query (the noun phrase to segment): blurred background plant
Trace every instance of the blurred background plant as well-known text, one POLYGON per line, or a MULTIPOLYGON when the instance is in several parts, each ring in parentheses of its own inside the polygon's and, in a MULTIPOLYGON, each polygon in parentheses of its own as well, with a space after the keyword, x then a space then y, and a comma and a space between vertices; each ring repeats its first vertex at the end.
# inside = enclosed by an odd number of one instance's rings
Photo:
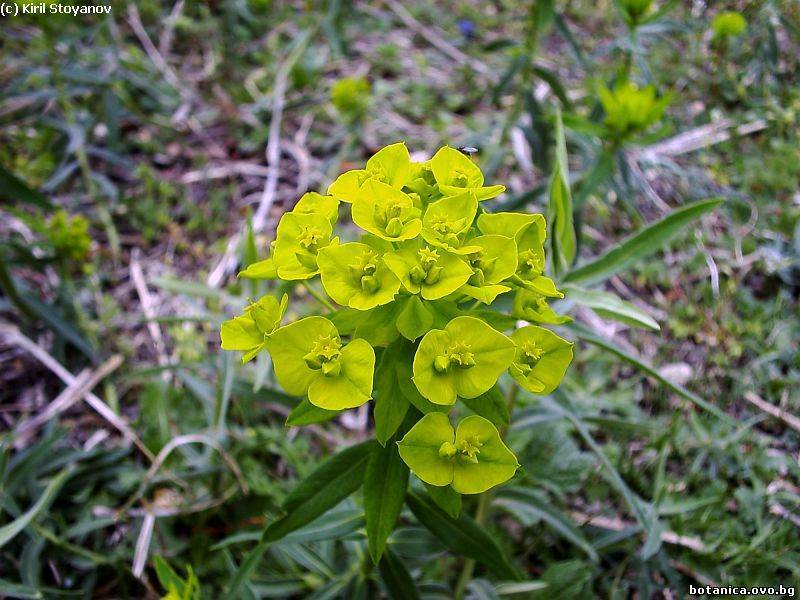
MULTIPOLYGON (((800 585, 800 490, 798 484, 800 289, 800 93, 800 7, 775 0, 680 3, 675 1, 430 3, 276 3, 257 1, 194 3, 113 3, 110 16, 27 16, 3 22, 0 117, 0 444, 0 594, 9 597, 222 597, 233 588, 245 597, 451 597, 457 587, 468 597, 677 597, 691 584, 800 585), (283 424, 297 401, 276 388, 266 356, 245 368, 217 350, 219 322, 268 290, 265 283, 232 279, 239 269, 264 257, 278 219, 307 190, 324 190, 334 175, 363 162, 376 148, 403 139, 422 157, 441 145, 472 146, 489 182, 508 182, 508 191, 487 209, 548 212, 560 284, 570 293, 555 309, 574 318, 560 333, 577 341, 576 360, 561 391, 538 403, 523 398, 510 418, 509 441, 524 471, 487 506, 486 530, 525 577, 522 583, 503 582, 466 538, 455 542, 432 523, 406 512, 378 569, 370 568, 358 495, 271 547, 263 560, 247 559, 295 481, 308 475, 327 452, 363 438, 372 421, 364 409, 300 430, 303 414, 283 424), (474 577, 458 586, 466 557, 475 554, 474 577)), ((314 289, 294 291, 293 306, 315 307, 314 289)), ((464 520, 477 509, 471 499, 464 504, 464 520)))

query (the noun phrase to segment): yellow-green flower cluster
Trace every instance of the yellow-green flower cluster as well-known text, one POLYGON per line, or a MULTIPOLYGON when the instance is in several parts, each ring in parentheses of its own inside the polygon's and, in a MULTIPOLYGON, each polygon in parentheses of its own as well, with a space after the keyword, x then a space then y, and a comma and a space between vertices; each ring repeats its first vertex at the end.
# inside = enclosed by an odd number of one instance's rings
MULTIPOLYGON (((413 162, 403 142, 384 147, 367 161, 365 168, 345 172, 330 185, 326 194, 307 193, 279 222, 270 257, 247 267, 239 276, 252 279, 308 280, 318 275, 326 295, 341 308, 326 316, 310 316, 280 327, 287 301, 266 296, 221 326, 222 348, 242 351, 245 362, 266 348, 271 355, 277 380, 289 394, 307 397, 311 405, 334 412, 366 403, 372 396, 376 356, 403 342, 407 355, 407 369, 416 392, 430 407, 454 405, 458 398, 475 399, 490 391, 506 371, 525 389, 535 394, 549 394, 560 382, 572 358, 572 344, 539 325, 527 325, 508 335, 486 321, 487 307, 503 294, 514 292, 513 317, 536 323, 563 323, 568 318, 557 315, 547 302, 564 296, 546 274, 546 227, 543 215, 486 211, 483 204, 505 191, 502 185, 485 185, 483 173, 471 159, 452 147, 441 147, 429 161, 413 162), (342 208, 347 208, 361 235, 357 241, 340 242, 334 231, 342 208)), ((509 479, 517 468, 516 459, 503 443, 494 424, 480 416, 467 417, 453 430, 445 414, 435 409, 419 419, 398 443, 402 458, 421 479, 433 485, 451 485, 460 493, 476 493, 509 479)))

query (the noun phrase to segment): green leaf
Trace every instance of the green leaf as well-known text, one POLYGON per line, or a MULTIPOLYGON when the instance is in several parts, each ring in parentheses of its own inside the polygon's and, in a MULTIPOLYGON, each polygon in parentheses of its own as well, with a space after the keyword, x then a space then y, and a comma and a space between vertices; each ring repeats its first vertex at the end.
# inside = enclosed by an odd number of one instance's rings
POLYGON ((0 579, 0 596, 10 598, 26 599, 37 600, 45 597, 40 590, 32 586, 25 585, 20 583, 15 583, 4 579, 0 579))
POLYGON ((383 353, 380 364, 376 370, 374 395, 375 399, 374 415, 376 439, 384 446, 402 423, 410 404, 400 385, 397 364, 401 357, 404 345, 395 343, 386 348, 383 353))
POLYGON ((549 189, 549 220, 552 258, 554 269, 557 274, 566 272, 574 259, 577 247, 572 210, 572 202, 569 184, 569 173, 563 123, 560 110, 556 111, 556 162, 549 189))
POLYGON ((367 311, 362 311, 348 308, 339 310, 329 315, 341 333, 356 338, 362 338, 375 347, 388 345, 397 340, 400 335, 395 325, 395 321, 399 310, 402 306, 400 302, 393 302, 388 304, 379 306, 367 311))
POLYGON ((321 214, 330 220, 332 224, 336 223, 338 219, 339 200, 331 196, 324 196, 315 192, 308 192, 299 199, 293 208, 291 212, 303 214, 321 214))
POLYGON ((358 489, 362 485, 368 460, 377 447, 374 441, 370 440, 345 449, 325 461, 305 479, 295 487, 287 497, 283 508, 287 515, 270 524, 265 530, 259 544, 251 550, 231 578, 228 585, 228 597, 236 597, 270 544, 279 540, 325 513, 358 489))
POLYGON ((407 339, 413 341, 420 337, 430 330, 434 320, 434 315, 425 305, 423 301, 416 295, 408 297, 403 304, 403 308, 397 318, 396 322, 396 326, 399 332, 407 339))
POLYGON ((599 560, 597 553, 569 516, 556 508, 553 503, 536 490, 515 487, 503 490, 493 503, 501 507, 526 527, 535 526, 540 520, 545 522, 564 538, 585 552, 594 563, 599 560))
POLYGON ((307 399, 303 399, 289 414, 285 422, 285 426, 303 426, 325 422, 330 420, 343 412, 336 410, 329 410, 318 407, 310 403, 307 399))
POLYGON ((330 410, 342 410, 359 406, 370 400, 372 392, 375 362, 375 356, 373 348, 363 339, 355 339, 341 348, 341 373, 335 376, 327 376, 323 374, 315 379, 310 385, 308 391, 308 397, 312 404, 330 410))
POLYGON ((43 195, 27 186, 24 182, 8 171, 4 167, 0 166, 0 198, 10 203, 23 202, 40 208, 46 210, 53 210, 55 207, 43 195))
POLYGON ((452 518, 434 504, 428 495, 409 492, 406 503, 416 518, 450 550, 473 559, 484 565, 498 578, 519 581, 520 577, 518 571, 506 558, 497 542, 488 534, 486 530, 463 512, 456 520, 452 518))
POLYGON ((643 371, 682 397, 690 401, 730 425, 738 425, 737 421, 731 417, 718 407, 711 404, 696 394, 662 376, 655 368, 645 362, 640 358, 625 351, 612 342, 598 335, 579 323, 572 323, 569 327, 580 339, 607 350, 643 371))
MULTIPOLYGON (((642 553, 651 552, 660 545, 662 528, 657 513, 652 506, 646 503, 631 490, 602 448, 594 439, 586 426, 578 415, 568 408, 570 400, 563 390, 558 390, 558 396, 561 401, 557 402, 547 396, 541 398, 542 404, 552 411, 562 415, 573 425, 585 442, 600 460, 606 470, 606 474, 611 485, 618 490, 638 522, 645 532, 646 538, 642 553)), ((646 559, 650 556, 642 556, 646 559)))
POLYGON ((243 270, 238 273, 237 277, 254 280, 269 279, 269 280, 278 278, 277 271, 273 258, 272 257, 250 264, 243 270))
POLYGON ((462 400, 467 407, 475 413, 489 420, 497 427, 505 427, 509 424, 510 416, 506 399, 498 385, 494 385, 491 389, 477 397, 472 399, 462 398, 462 400))
POLYGON ((563 289, 569 296, 569 298, 594 310, 599 316, 611 319, 635 327, 659 331, 661 327, 652 317, 643 310, 631 303, 624 301, 614 294, 609 292, 594 290, 588 290, 573 286, 567 286, 563 289))
POLYGON ((455 461, 452 456, 446 456, 440 450, 446 444, 454 445, 455 439, 455 432, 447 415, 442 413, 434 412, 426 415, 415 424, 397 444, 401 458, 420 479, 426 483, 436 486, 447 486, 453 482, 455 461))
POLYGON ((64 469, 51 479, 47 485, 39 498, 27 511, 14 520, 0 528, 0 549, 28 526, 29 526, 34 519, 44 512, 58 494, 71 472, 70 470, 64 469))
POLYGON ((414 582, 405 566, 399 558, 391 550, 387 549, 378 565, 380 574, 389 596, 393 600, 419 600, 420 597, 414 584, 414 582))
POLYGON ((377 447, 374 441, 370 440, 345 449, 325 461, 305 479, 296 486, 287 497, 283 506, 286 515, 269 525, 262 536, 264 542, 274 542, 310 522, 338 504, 362 485, 368 459, 377 447))
POLYGON ((94 361, 95 353, 92 346, 83 335, 70 321, 66 319, 56 307, 51 304, 46 304, 42 302, 29 292, 25 291, 20 294, 20 296, 25 305, 37 316, 42 319, 53 332, 74 346, 79 350, 87 357, 94 361))
POLYGON ((175 591, 181 598, 185 585, 184 581, 167 562, 163 557, 156 555, 153 559, 156 575, 160 584, 165 591, 175 591))
POLYGON ((571 271, 564 279, 564 283, 580 283, 585 285, 605 280, 630 266, 639 260, 651 255, 656 252, 676 236, 683 234, 691 223, 718 207, 724 201, 720 197, 693 203, 675 210, 662 219, 648 226, 619 244, 600 257, 571 271))
POLYGON ((451 518, 456 519, 460 514, 462 507, 462 496, 450 486, 434 486, 423 482, 428 494, 438 507, 445 511, 451 518))
POLYGON ((384 147, 366 161, 366 170, 374 177, 394 188, 400 189, 405 185, 411 173, 411 160, 409 152, 404 142, 398 142, 384 147))
POLYGON ((394 529, 405 499, 409 475, 409 469, 399 456, 396 444, 390 443, 384 448, 377 448, 370 456, 364 480, 364 506, 369 553, 376 564, 380 561, 389 536, 394 529))

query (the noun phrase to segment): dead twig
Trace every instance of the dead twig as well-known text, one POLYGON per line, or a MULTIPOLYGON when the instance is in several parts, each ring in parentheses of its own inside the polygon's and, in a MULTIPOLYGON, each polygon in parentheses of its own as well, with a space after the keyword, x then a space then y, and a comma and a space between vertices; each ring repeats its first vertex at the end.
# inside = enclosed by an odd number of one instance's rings
POLYGON ((171 49, 175 25, 183 9, 186 0, 177 0, 165 22, 164 29, 159 39, 159 44, 158 51, 163 56, 167 56, 171 49))
POLYGON ((17 449, 21 448, 34 432, 42 425, 55 416, 67 410, 87 395, 98 383, 121 365, 123 361, 122 355, 114 355, 94 371, 84 370, 43 410, 36 415, 18 425, 14 433, 15 440, 14 445, 17 449))
POLYGON ((724 119, 717 122, 702 126, 682 133, 637 151, 634 156, 638 159, 651 160, 661 157, 671 157, 688 153, 723 142, 734 136, 745 136, 768 128, 768 123, 762 119, 758 119, 749 123, 737 126, 733 120, 724 119))
POLYGON ((161 467, 174 449, 187 444, 200 443, 211 447, 219 453, 223 460, 228 466, 236 479, 241 491, 245 494, 249 494, 249 488, 238 465, 217 440, 203 433, 197 433, 178 436, 170 440, 159 452, 141 481, 135 493, 118 509, 117 513, 126 512, 135 502, 141 498, 161 467))
MULTIPOLYGON (((77 378, 46 351, 19 331, 16 327, 8 323, 0 321, 0 333, 6 338, 8 345, 16 345, 24 349, 39 361, 67 385, 73 385, 77 378)), ((83 397, 91 407, 115 428, 129 441, 135 445, 151 462, 156 457, 146 446, 120 415, 116 414, 102 399, 90 392, 83 397)))
MULTIPOLYGON (((147 320, 147 327, 150 334, 153 339, 159 366, 166 367, 170 364, 169 358, 167 356, 162 332, 160 326, 155 320, 157 315, 153 306, 153 300, 147 287, 143 272, 139 260, 140 253, 137 247, 132 254, 130 264, 130 274, 139 298, 142 310, 147 320)), ((167 382, 170 377, 169 371, 165 370, 162 373, 162 379, 167 382)))
POLYGON ((781 408, 773 405, 763 399, 753 392, 748 391, 743 395, 746 400, 764 412, 768 413, 772 416, 781 420, 796 431, 800 432, 800 419, 781 408))
MULTIPOLYGON (((601 516, 591 516, 581 512, 573 511, 570 514, 574 520, 584 525, 592 525, 604 529, 615 531, 621 531, 629 528, 636 527, 635 523, 626 522, 620 519, 601 516)), ((680 535, 674 532, 668 531, 661 532, 661 540, 665 543, 676 545, 688 548, 697 552, 703 553, 707 551, 705 544, 699 538, 680 535)))
POLYGON ((468 66, 495 82, 497 74, 487 65, 481 61, 466 54, 444 39, 438 28, 433 25, 424 25, 415 19, 401 3, 396 0, 384 0, 384 4, 399 17, 406 27, 422 37, 443 53, 459 64, 468 66))

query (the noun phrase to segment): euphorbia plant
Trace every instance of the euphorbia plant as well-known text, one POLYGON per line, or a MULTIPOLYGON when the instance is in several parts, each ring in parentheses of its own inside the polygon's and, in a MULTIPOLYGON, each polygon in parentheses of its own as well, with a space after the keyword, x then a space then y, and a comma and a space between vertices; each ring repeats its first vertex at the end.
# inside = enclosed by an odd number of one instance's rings
POLYGON ((277 279, 308 287, 320 300, 325 312, 282 324, 288 300, 265 295, 221 326, 222 348, 242 351, 244 363, 266 350, 271 356, 277 381, 287 393, 300 398, 287 423, 319 423, 372 400, 375 439, 344 450, 321 466, 287 499, 286 515, 266 528, 264 543, 272 542, 317 516, 363 485, 365 514, 370 554, 378 563, 405 501, 424 525, 431 509, 444 520, 457 518, 461 494, 479 494, 512 478, 520 465, 502 439, 507 422, 497 418, 498 403, 504 403, 498 382, 508 372, 509 390, 517 384, 532 394, 548 394, 558 386, 572 358, 572 344, 537 324, 565 322, 548 304, 549 299, 564 297, 546 273, 545 222, 543 215, 486 211, 485 204, 505 190, 501 185, 486 185, 479 167, 458 150, 444 146, 427 162, 413 163, 404 143, 385 147, 367 161, 365 168, 344 173, 329 187, 327 195, 306 194, 281 218, 269 258, 248 266, 239 276, 252 279, 277 279), (425 483, 430 497, 407 491, 409 470, 425 483), (462 402, 474 413, 456 422, 452 418, 462 402), (343 213, 348 211, 355 227, 346 223, 343 213), (330 301, 320 295, 316 277, 330 301))

